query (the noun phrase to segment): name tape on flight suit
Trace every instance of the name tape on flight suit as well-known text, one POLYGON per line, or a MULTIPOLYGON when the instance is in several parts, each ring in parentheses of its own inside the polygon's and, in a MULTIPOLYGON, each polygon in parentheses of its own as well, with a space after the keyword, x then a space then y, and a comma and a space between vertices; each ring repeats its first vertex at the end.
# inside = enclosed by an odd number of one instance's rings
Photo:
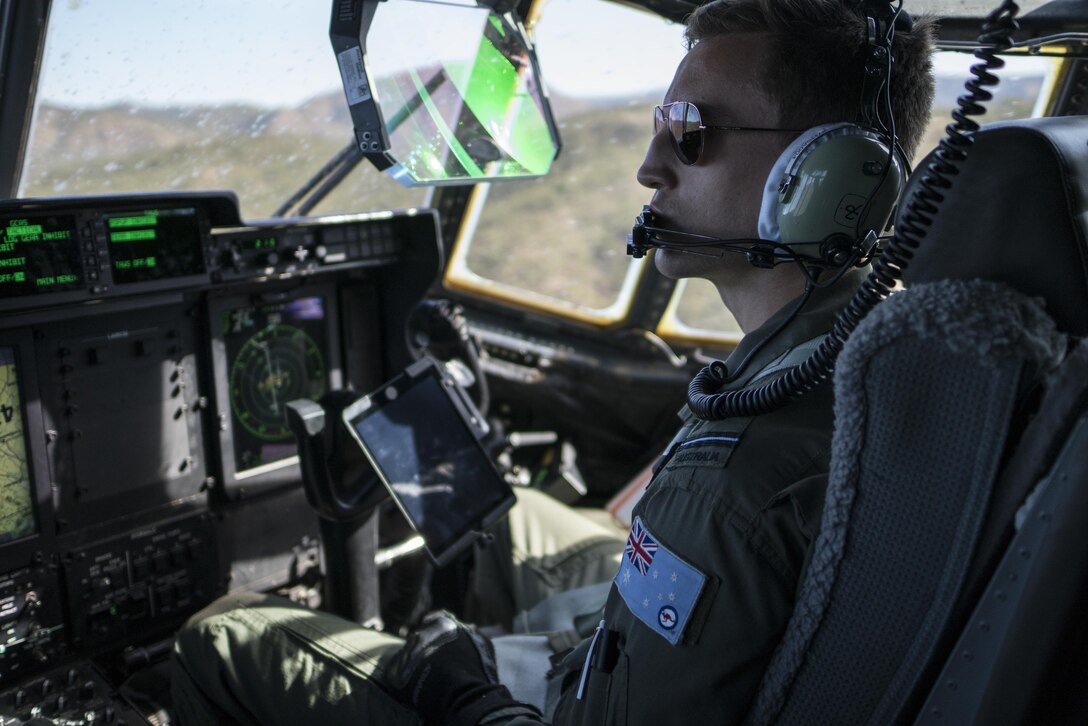
POLYGON ((632 525, 624 552, 624 557, 614 582, 630 611, 645 624, 673 645, 679 644, 707 578, 701 572, 665 548, 645 527, 640 517, 636 517, 632 525))

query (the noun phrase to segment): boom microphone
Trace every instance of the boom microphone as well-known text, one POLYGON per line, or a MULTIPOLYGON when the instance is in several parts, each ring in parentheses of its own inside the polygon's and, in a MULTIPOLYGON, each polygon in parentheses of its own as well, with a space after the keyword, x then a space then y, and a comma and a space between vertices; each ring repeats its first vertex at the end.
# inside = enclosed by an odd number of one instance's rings
POLYGON ((655 215, 649 206, 645 205, 634 226, 628 239, 627 254, 639 259, 652 249, 672 249, 697 253, 702 249, 714 249, 745 255, 752 266, 760 268, 772 268, 780 263, 791 262, 822 267, 841 267, 847 264, 862 264, 876 249, 876 236, 872 233, 857 243, 847 235, 833 235, 821 244, 821 258, 801 254, 789 246, 771 240, 756 238, 725 239, 664 228, 657 225, 655 215), (662 234, 667 235, 670 239, 661 239, 662 234))

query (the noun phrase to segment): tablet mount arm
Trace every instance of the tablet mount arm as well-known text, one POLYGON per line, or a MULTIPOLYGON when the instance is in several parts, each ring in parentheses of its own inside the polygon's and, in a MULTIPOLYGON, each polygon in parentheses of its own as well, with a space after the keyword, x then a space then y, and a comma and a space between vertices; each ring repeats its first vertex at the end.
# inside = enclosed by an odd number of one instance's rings
POLYGON ((323 519, 334 521, 352 521, 372 512, 389 494, 347 431, 341 417, 343 410, 360 397, 355 391, 337 390, 327 393, 318 403, 308 399, 300 399, 286 403, 287 421, 299 444, 299 455, 305 493, 310 504, 323 519))
POLYGON ((306 399, 291 401, 286 406, 287 421, 297 441, 303 485, 308 501, 319 516, 325 571, 324 588, 325 610, 365 625, 380 622, 378 569, 376 561, 378 542, 377 507, 388 494, 345 429, 339 413, 359 396, 351 391, 332 391, 324 396, 319 403, 306 399))

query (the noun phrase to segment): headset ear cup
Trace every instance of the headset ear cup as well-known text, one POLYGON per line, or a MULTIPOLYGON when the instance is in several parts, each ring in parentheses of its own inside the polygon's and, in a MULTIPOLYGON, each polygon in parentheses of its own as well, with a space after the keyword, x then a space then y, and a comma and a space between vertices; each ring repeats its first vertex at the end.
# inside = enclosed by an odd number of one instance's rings
POLYGON ((780 218, 782 203, 782 187, 787 181, 788 174, 798 158, 805 154, 809 146, 828 131, 849 125, 841 123, 839 124, 827 124, 813 127, 803 132, 789 145, 782 152, 772 167, 765 184, 757 230, 760 239, 778 242, 783 242, 780 230, 780 218))
MULTIPOLYGON (((886 141, 876 132, 851 123, 840 123, 816 127, 807 131, 785 150, 772 169, 765 186, 759 226, 759 236, 791 247, 799 254, 822 258, 827 240, 844 236, 852 243, 872 231, 881 232, 887 224, 905 182, 905 166, 895 153, 890 154, 886 141), (885 170, 890 158, 893 168, 885 170)), ((838 243, 827 247, 839 248, 838 243)))

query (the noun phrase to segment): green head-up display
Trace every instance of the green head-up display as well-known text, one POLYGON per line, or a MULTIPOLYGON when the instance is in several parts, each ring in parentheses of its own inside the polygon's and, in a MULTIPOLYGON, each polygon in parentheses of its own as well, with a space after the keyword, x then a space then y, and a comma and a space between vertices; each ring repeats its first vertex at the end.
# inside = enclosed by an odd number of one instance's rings
POLYGON ((337 43, 334 18, 333 42, 357 136, 365 154, 405 186, 459 184, 546 175, 559 151, 558 133, 540 79, 535 53, 519 21, 511 14, 499 14, 485 8, 402 0, 383 4, 359 30, 358 43, 337 43))

